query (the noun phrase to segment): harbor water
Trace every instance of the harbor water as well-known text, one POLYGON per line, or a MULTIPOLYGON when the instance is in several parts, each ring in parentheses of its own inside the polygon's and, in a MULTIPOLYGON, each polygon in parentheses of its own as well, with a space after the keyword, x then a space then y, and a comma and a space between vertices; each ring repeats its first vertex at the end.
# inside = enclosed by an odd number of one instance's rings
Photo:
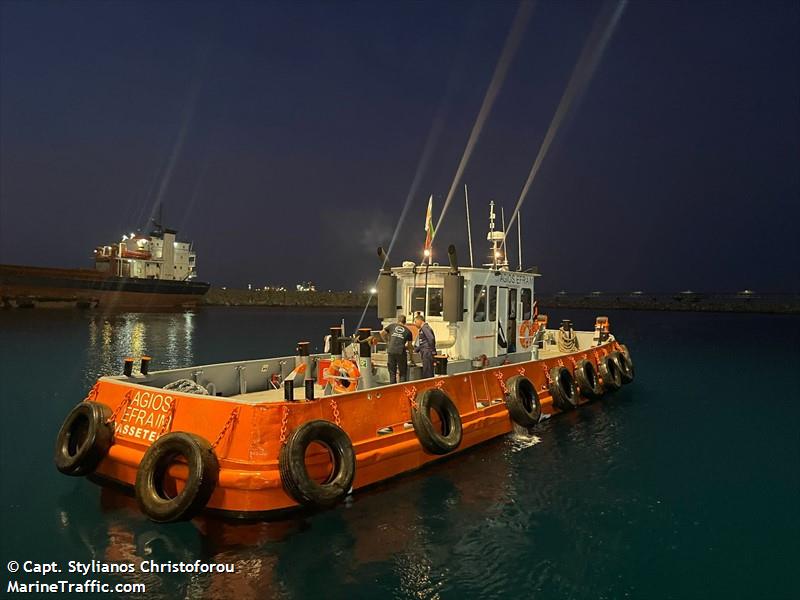
MULTIPOLYGON (((232 522, 204 516, 191 522, 158 526, 144 518, 130 495, 57 473, 52 460, 55 435, 69 409, 84 397, 98 375, 119 373, 124 356, 152 355, 154 369, 291 354, 297 341, 309 338, 319 352, 323 334, 343 317, 349 331, 356 325, 361 311, 205 308, 186 313, 117 313, 48 309, 0 311, 0 396, 2 401, 0 542, 3 596, 10 582, 103 580, 147 584, 143 598, 535 598, 539 599, 800 598, 800 385, 800 316, 609 311, 612 329, 631 349, 636 366, 636 382, 611 395, 539 425, 534 437, 503 437, 350 498, 336 509, 269 522, 232 522), (69 561, 135 564, 134 575, 8 573, 8 562, 56 562, 65 572, 69 561), (197 561, 233 565, 233 574, 142 573, 142 561, 184 563, 197 561)), ((551 323, 569 316, 580 330, 592 326, 595 314, 578 310, 550 311, 551 323)), ((368 313, 366 326, 378 326, 374 313, 368 313)))

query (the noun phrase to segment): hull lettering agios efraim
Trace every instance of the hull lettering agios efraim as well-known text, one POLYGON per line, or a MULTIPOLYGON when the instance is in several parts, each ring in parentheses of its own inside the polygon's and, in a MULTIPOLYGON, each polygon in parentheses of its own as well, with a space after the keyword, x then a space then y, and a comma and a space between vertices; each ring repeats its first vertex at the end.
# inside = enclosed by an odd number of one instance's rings
POLYGON ((133 487, 140 509, 156 523, 187 519, 205 510, 236 517, 264 517, 303 507, 326 508, 339 504, 347 495, 510 432, 529 434, 543 418, 575 409, 634 380, 630 350, 611 333, 608 318, 598 317, 592 330, 578 332, 567 319, 550 328, 546 315, 538 314, 533 288, 538 272, 511 269, 505 256, 505 232, 494 231, 494 212, 492 204, 488 240, 491 248, 489 262, 479 267, 459 266, 455 248, 450 245, 446 267, 432 262, 429 239, 423 260, 389 268, 384 250, 375 291, 380 329, 360 328, 348 335, 340 324, 327 330, 325 353, 310 353, 310 342, 298 341, 293 355, 152 372, 149 357, 142 357, 138 372, 127 358, 121 376, 100 377, 85 399, 70 411, 57 436, 54 460, 60 472, 133 487), (413 340, 435 338, 434 375, 423 378, 418 355, 411 354, 406 379, 395 382, 382 330, 403 322, 413 340), (424 314, 427 330, 411 324, 416 315, 424 314))

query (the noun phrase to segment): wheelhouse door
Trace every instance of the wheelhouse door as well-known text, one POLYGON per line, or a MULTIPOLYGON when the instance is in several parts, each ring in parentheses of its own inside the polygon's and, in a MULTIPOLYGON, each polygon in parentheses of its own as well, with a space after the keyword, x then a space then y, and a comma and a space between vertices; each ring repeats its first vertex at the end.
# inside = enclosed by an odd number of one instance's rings
POLYGON ((496 298, 493 298, 491 292, 489 297, 490 305, 490 317, 494 314, 496 321, 495 332, 496 330, 496 355, 499 356, 508 354, 508 338, 507 334, 508 318, 508 304, 509 290, 505 287, 496 288, 492 286, 491 290, 497 290, 496 298), (495 300, 494 310, 492 310, 492 300, 495 300))
POLYGON ((508 293, 508 308, 507 312, 508 318, 506 330, 507 331, 508 353, 515 353, 517 350, 517 317, 518 303, 517 298, 518 290, 515 288, 509 288, 508 293))

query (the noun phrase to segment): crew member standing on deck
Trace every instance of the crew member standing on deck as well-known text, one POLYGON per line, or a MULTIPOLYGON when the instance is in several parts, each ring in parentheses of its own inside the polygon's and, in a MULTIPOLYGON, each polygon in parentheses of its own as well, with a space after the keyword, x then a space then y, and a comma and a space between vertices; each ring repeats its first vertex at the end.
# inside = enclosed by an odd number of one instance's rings
POLYGON ((415 324, 419 330, 417 341, 418 350, 421 356, 422 364, 422 378, 429 378, 434 376, 434 356, 436 349, 436 342, 435 335, 431 327, 425 321, 424 317, 419 313, 415 318, 415 324))
POLYGON ((405 315, 400 315, 396 323, 389 325, 380 333, 387 344, 387 365, 390 383, 398 383, 397 372, 399 369, 400 381, 404 382, 408 380, 408 367, 406 349, 410 351, 412 357, 411 360, 413 365, 413 350, 412 341, 413 337, 411 331, 405 326, 406 320, 405 315))

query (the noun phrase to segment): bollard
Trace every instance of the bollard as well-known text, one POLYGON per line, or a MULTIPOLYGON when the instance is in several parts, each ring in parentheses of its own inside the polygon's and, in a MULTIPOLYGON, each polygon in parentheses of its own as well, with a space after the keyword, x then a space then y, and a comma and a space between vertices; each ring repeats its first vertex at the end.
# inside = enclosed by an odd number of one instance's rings
POLYGON ((314 391, 315 393, 314 384, 315 384, 314 380, 309 378, 305 380, 305 396, 306 400, 314 400, 314 391))
POLYGON ((434 355, 434 375, 447 375, 447 364, 448 360, 446 355, 434 355))
POLYGON ((146 356, 141 356, 141 362, 140 371, 142 375, 147 376, 149 372, 149 365, 152 357, 146 356))
POLYGON ((332 358, 337 358, 340 356, 341 352, 339 340, 341 335, 341 326, 330 327, 330 354, 332 358))
POLYGON ((293 380, 289 379, 284 381, 284 400, 292 402, 294 401, 294 384, 293 380))
POLYGON ((296 348, 295 367, 300 367, 301 365, 305 365, 304 370, 304 376, 308 377, 312 369, 312 361, 310 357, 310 342, 306 341, 302 341, 297 344, 296 348))
POLYGON ((124 363, 123 374, 128 377, 132 377, 133 364, 134 360, 133 358, 125 358, 124 363))

